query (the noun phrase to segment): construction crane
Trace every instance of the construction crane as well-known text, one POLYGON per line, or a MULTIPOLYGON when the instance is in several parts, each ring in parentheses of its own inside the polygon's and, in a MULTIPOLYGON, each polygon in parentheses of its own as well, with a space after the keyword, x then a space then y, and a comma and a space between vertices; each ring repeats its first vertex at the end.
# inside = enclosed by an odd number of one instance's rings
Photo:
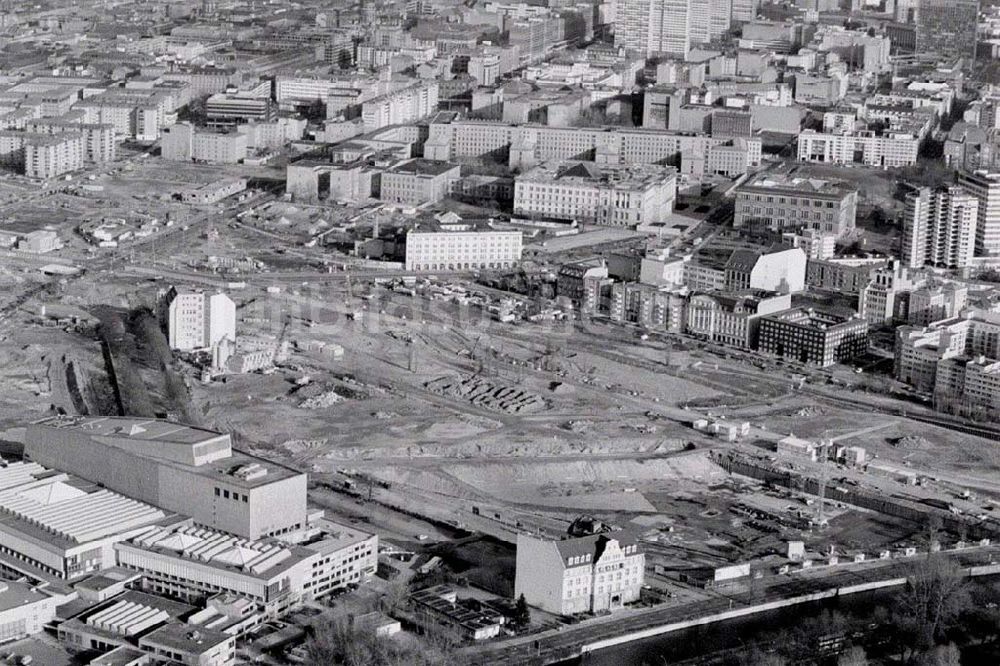
POLYGON ((830 476, 829 459, 834 449, 834 444, 839 441, 847 439, 893 425, 889 423, 853 430, 831 438, 826 435, 832 431, 837 432, 833 429, 828 429, 823 432, 820 440, 819 453, 820 472, 818 480, 816 522, 820 526, 825 525, 825 496, 830 476))

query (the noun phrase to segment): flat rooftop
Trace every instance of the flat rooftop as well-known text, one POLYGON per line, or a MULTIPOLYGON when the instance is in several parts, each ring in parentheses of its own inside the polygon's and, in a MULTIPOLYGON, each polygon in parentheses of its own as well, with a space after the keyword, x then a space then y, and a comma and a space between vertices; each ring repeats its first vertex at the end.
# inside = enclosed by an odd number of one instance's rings
POLYGON ((179 443, 197 443, 212 440, 224 434, 219 432, 163 420, 132 417, 52 417, 36 422, 37 424, 62 429, 82 431, 91 436, 110 437, 126 437, 133 440, 174 442, 179 443))
POLYGON ((4 612, 16 608, 31 605, 45 600, 50 598, 30 585, 23 583, 11 581, 2 581, 0 584, 0 612, 4 612))
MULTIPOLYGON (((225 478, 228 483, 245 488, 251 488, 298 476, 302 473, 274 462, 259 458, 231 448, 230 436, 226 433, 164 420, 133 417, 104 417, 58 416, 40 420, 28 427, 29 436, 33 427, 45 427, 69 431, 97 441, 100 445, 121 449, 156 462, 215 479, 225 478)), ((31 443, 26 439, 26 449, 30 455, 31 443)))
POLYGON ((434 176, 441 175, 459 166, 450 162, 431 160, 420 158, 416 158, 398 165, 389 170, 392 173, 397 173, 415 175, 434 176))
POLYGON ((228 634, 190 625, 175 623, 169 623, 141 637, 141 641, 184 653, 193 654, 201 654, 219 645, 235 639, 228 634))

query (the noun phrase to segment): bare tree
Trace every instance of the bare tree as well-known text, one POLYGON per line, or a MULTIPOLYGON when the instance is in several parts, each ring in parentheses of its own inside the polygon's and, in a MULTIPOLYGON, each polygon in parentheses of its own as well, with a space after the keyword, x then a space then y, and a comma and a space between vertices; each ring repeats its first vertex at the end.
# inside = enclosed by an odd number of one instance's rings
POLYGON ((936 641, 955 621, 961 612, 968 607, 970 598, 967 583, 959 568, 949 560, 939 555, 934 555, 914 563, 904 589, 895 600, 893 621, 900 634, 902 656, 911 661, 915 655, 934 647, 936 641))

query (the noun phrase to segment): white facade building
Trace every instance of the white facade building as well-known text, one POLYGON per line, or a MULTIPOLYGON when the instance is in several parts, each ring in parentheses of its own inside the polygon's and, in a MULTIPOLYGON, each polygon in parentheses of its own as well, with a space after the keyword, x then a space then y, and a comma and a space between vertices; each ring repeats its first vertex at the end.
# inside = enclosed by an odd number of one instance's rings
POLYGON ((515 598, 523 594, 528 604, 552 613, 564 615, 617 609, 628 603, 638 601, 644 579, 645 557, 635 537, 625 532, 611 532, 584 537, 554 541, 518 534, 517 546, 515 586, 515 598))
POLYGON ((199 291, 180 291, 172 287, 166 295, 168 341, 172 350, 191 351, 201 349, 210 349, 227 337, 231 342, 236 340, 235 321, 236 323, 235 305, 229 297, 222 293, 209 294, 199 291))
POLYGON ((973 262, 979 207, 977 199, 961 187, 952 186, 935 190, 920 188, 907 195, 902 246, 902 259, 908 268, 917 268, 927 265, 951 268, 965 268, 973 262))
POLYGON ((406 270, 425 270, 429 271, 483 269, 508 269, 520 262, 522 250, 522 231, 471 231, 411 231, 407 234, 405 264, 406 270))
POLYGON ((364 102, 362 106, 362 118, 366 133, 392 125, 409 123, 429 115, 438 109, 439 84, 435 81, 417 83, 410 86, 364 102))
POLYGON ((846 133, 818 133, 813 130, 805 130, 798 136, 798 161, 846 165, 855 164, 884 168, 904 167, 916 164, 919 152, 920 138, 910 133, 902 132, 887 132, 881 134, 865 130, 846 133))
POLYGON ((976 256, 995 256, 1000 255, 1000 174, 983 171, 960 172, 958 178, 958 184, 975 197, 979 205, 978 219, 976 235, 975 252, 976 256))
POLYGON ((676 193, 676 174, 672 168, 649 165, 634 165, 630 167, 614 167, 585 162, 570 162, 561 164, 553 163, 542 165, 516 178, 514 200, 515 215, 537 216, 578 221, 582 223, 632 227, 666 220, 672 212, 676 193))

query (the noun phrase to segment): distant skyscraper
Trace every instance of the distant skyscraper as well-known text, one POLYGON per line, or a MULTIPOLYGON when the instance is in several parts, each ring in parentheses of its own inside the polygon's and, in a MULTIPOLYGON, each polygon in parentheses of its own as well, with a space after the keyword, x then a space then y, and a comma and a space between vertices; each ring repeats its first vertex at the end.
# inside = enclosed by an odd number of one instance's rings
POLYGON ((978 212, 978 201, 962 187, 952 186, 932 191, 928 188, 919 188, 908 195, 906 199, 902 255, 906 267, 916 268, 926 265, 960 268, 970 265, 974 254, 978 212))
POLYGON ((977 199, 979 206, 975 254, 978 256, 1000 256, 1000 174, 984 171, 966 172, 959 172, 958 183, 977 199))
POLYGON ((646 54, 664 54, 685 56, 693 45, 708 43, 723 36, 735 19, 734 14, 738 3, 751 6, 751 10, 743 9, 743 13, 755 12, 757 0, 622 0, 618 10, 618 20, 616 28, 616 46, 646 54))
POLYGON ((748 22, 755 19, 760 4, 760 0, 732 0, 732 9, 731 20, 734 22, 748 22))
POLYGON ((933 54, 949 57, 959 56, 971 58, 975 55, 979 8, 979 0, 917 0, 915 9, 916 37, 916 52, 922 54, 933 54))
POLYGON ((730 29, 732 22, 733 0, 691 0, 691 27, 690 31, 692 44, 708 43, 720 38, 730 29))

